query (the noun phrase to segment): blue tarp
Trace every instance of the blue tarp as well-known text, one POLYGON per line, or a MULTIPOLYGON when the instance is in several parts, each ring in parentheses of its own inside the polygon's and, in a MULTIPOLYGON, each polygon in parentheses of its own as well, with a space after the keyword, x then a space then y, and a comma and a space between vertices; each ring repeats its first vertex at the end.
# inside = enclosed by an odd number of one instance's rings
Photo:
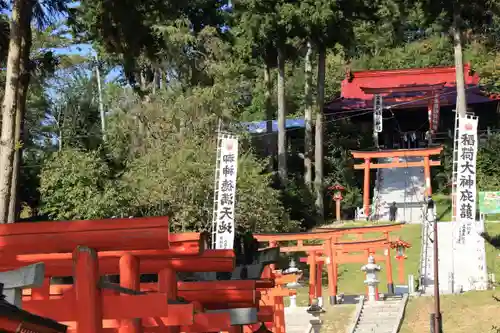
MULTIPOLYGON (((266 131, 266 121, 257 121, 253 122, 243 123, 241 124, 246 127, 250 133, 265 133, 266 131)), ((304 119, 287 119, 285 123, 285 128, 303 128, 305 127, 305 123, 304 119)), ((276 120, 272 120, 272 128, 273 132, 277 132, 278 130, 278 125, 276 120)))

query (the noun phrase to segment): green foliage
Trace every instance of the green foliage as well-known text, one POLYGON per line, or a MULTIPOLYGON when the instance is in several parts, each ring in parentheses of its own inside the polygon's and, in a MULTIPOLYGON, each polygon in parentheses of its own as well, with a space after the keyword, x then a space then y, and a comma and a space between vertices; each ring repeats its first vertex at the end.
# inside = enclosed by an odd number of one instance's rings
POLYGON ((171 71, 164 64, 173 64, 172 60, 178 61, 182 65, 189 64, 189 70, 196 70, 196 59, 199 55, 192 38, 197 35, 206 27, 218 28, 223 22, 224 14, 219 8, 225 3, 219 0, 173 1, 118 1, 100 0, 83 2, 73 10, 69 23, 77 37, 83 42, 91 42, 107 60, 118 62, 122 65, 129 82, 135 85, 141 84, 141 75, 151 72, 155 67, 163 67, 168 75, 175 75, 176 71, 171 71), (180 54, 183 58, 179 57, 176 51, 183 44, 180 54))
POLYGON ((483 40, 471 42, 465 54, 466 58, 472 64, 472 68, 477 71, 481 81, 482 89, 491 93, 500 93, 500 55, 496 46, 492 48, 483 40))
POLYGON ((441 26, 446 29, 452 27, 454 20, 463 29, 468 29, 474 31, 482 31, 487 26, 492 23, 494 16, 499 14, 500 5, 497 1, 485 0, 467 1, 469 0, 443 0, 439 1, 431 0, 423 0, 419 2, 423 9, 427 19, 427 22, 434 22, 438 20, 441 26))
MULTIPOLYGON (((217 119, 214 115, 220 110, 226 110, 226 114, 237 105, 230 103, 229 97, 224 98, 219 90, 214 88, 195 88, 192 93, 183 95, 175 92, 158 95, 152 98, 151 102, 134 106, 141 108, 143 126, 148 130, 141 137, 134 134, 124 136, 124 132, 130 133, 130 129, 138 124, 131 115, 136 114, 134 109, 124 112, 111 119, 121 125, 115 127, 110 136, 109 146, 137 146, 129 158, 121 181, 134 198, 130 204, 135 210, 135 215, 151 215, 166 214, 172 216, 172 225, 175 230, 207 230, 211 222, 216 133, 214 131, 217 119)), ((271 175, 263 173, 265 163, 256 159, 250 150, 245 149, 245 140, 241 140, 236 208, 236 220, 239 229, 257 232, 295 229, 297 224, 289 219, 280 201, 280 193, 270 187, 271 175)))
POLYGON ((86 152, 75 150, 63 150, 62 152, 56 153, 46 161, 42 169, 40 177, 41 208, 40 212, 55 220, 95 219, 122 215, 127 213, 127 199, 122 197, 130 192, 121 188, 119 184, 111 179, 111 171, 104 161, 100 158, 98 151, 86 152))
POLYGON ((417 41, 401 46, 393 48, 385 48, 381 50, 375 56, 367 54, 353 60, 352 65, 353 70, 382 69, 417 68, 441 66, 448 66, 453 65, 453 48, 451 42, 447 37, 437 36, 433 36, 426 39, 417 41))
POLYGON ((433 182, 432 185, 436 192, 446 193, 450 193, 452 180, 453 152, 453 141, 450 139, 445 142, 444 148, 441 154, 440 158, 441 162, 441 166, 431 168, 432 178, 431 176, 433 182))
POLYGON ((57 93, 52 101, 47 117, 46 126, 52 128, 53 132, 57 133, 59 140, 59 148, 68 147, 83 149, 96 149, 101 143, 101 134, 100 119, 97 99, 98 95, 96 79, 92 71, 89 76, 88 65, 83 65, 78 67, 74 66, 70 71, 66 70, 60 74, 64 75, 64 80, 52 80, 61 84, 55 84, 53 88, 57 93))
MULTIPOLYGON (((498 153, 500 145, 500 134, 493 134, 480 140, 479 145, 476 169, 477 167, 476 180, 479 191, 498 191, 500 188, 500 176, 498 173, 498 167, 500 164, 500 157, 498 153)), ((452 180, 452 164, 453 160, 452 155, 453 147, 453 143, 450 139, 446 144, 441 156, 442 166, 435 170, 433 186, 440 192, 449 193, 452 180)))
MULTIPOLYGON (((329 123, 327 126, 325 140, 325 186, 328 187, 338 184, 344 186, 346 190, 343 194, 344 198, 342 203, 344 209, 348 210, 361 205, 361 183, 360 174, 353 169, 354 161, 350 153, 351 150, 368 150, 372 145, 371 133, 361 131, 354 123, 348 120, 329 123)), ((330 212, 334 212, 333 203, 330 208, 330 212)), ((328 196, 328 201, 331 202, 331 197, 328 196)))
POLYGON ((500 164, 500 156, 498 153, 500 146, 500 135, 495 134, 488 137, 480 146, 477 158, 477 182, 478 190, 485 191, 498 191, 500 188, 500 176, 498 173, 498 167, 500 164))

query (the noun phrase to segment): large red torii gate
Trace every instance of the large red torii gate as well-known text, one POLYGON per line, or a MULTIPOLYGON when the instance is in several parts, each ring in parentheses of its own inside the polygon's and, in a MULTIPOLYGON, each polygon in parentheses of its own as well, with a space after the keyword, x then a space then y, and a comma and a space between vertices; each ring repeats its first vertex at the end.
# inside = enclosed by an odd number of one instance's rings
POLYGON ((431 160, 429 156, 439 155, 443 149, 442 145, 437 147, 423 148, 400 150, 363 151, 351 151, 351 153, 355 159, 364 159, 364 164, 355 164, 353 169, 360 170, 364 170, 363 204, 365 215, 369 217, 370 209, 370 169, 392 168, 415 167, 423 167, 426 186, 426 195, 432 195, 430 172, 430 166, 438 166, 442 163, 439 161, 431 160), (392 161, 388 163, 371 163, 372 158, 392 158, 392 161), (399 161, 403 157, 423 157, 422 161, 413 162, 399 161))

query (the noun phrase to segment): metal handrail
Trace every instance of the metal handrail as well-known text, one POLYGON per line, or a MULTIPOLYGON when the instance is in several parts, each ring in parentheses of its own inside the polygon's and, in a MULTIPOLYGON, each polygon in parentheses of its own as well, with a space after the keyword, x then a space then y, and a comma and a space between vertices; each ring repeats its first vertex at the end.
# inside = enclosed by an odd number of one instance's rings
POLYGON ((426 274, 427 276, 428 244, 429 244, 428 237, 429 237, 428 232, 429 223, 428 222, 428 215, 427 208, 428 207, 424 206, 423 211, 423 217, 424 217, 421 230, 421 245, 420 258, 419 271, 418 269, 419 275, 419 288, 422 292, 425 291, 425 286, 424 283, 426 274))

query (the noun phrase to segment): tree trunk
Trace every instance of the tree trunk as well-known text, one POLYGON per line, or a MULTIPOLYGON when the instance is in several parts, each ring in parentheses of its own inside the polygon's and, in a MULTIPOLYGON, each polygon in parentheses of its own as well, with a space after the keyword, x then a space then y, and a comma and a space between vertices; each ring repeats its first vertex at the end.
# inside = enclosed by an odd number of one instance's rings
POLYGON ((310 190, 312 190, 312 169, 313 147, 312 120, 312 108, 313 110, 312 93, 312 46, 311 42, 307 42, 307 52, 305 58, 305 112, 304 116, 305 122, 305 140, 304 163, 304 180, 306 187, 310 190))
POLYGON ((269 163, 268 168, 271 172, 273 169, 273 162, 275 154, 275 142, 273 134, 273 130, 272 126, 274 117, 274 113, 272 109, 271 97, 272 95, 272 85, 270 73, 270 66, 267 64, 265 64, 264 71, 264 80, 265 90, 264 94, 265 102, 266 126, 266 152, 269 159, 269 163))
POLYGON ((456 110, 461 116, 465 116, 467 111, 467 104, 465 88, 462 45, 461 30, 460 24, 461 20, 459 13, 455 12, 454 15, 452 30, 454 46, 455 70, 456 74, 456 87, 457 93, 456 110))
POLYGON ((324 96, 325 77, 326 57, 326 49, 321 46, 318 50, 318 61, 317 96, 315 127, 315 180, 314 178, 315 195, 316 199, 315 204, 318 217, 318 223, 321 224, 324 222, 324 204, 323 181, 323 118, 324 96))
POLYGON ((2 107, 2 122, 0 142, 0 223, 6 223, 8 218, 13 168, 13 162, 15 146, 15 114, 17 110, 21 55, 21 46, 23 31, 26 27, 22 26, 21 10, 26 1, 20 0, 16 0, 13 4, 10 28, 10 38, 7 62, 7 68, 5 89, 2 107))
POLYGON ((98 58, 96 55, 96 74, 98 93, 98 99, 100 115, 101 125, 102 138, 103 142, 107 142, 107 136, 105 112, 104 109, 102 93, 101 78, 99 66, 98 58))
POLYGON ((278 48, 278 55, 277 59, 278 67, 278 132, 278 174, 282 185, 285 185, 287 180, 287 168, 286 135, 285 120, 286 122, 286 110, 285 87, 285 59, 282 48, 278 48))
POLYGON ((141 69, 140 74, 140 87, 142 91, 145 91, 146 89, 146 77, 145 70, 143 69, 141 69))
POLYGON ((12 223, 20 218, 21 203, 18 197, 19 182, 20 168, 22 164, 23 145, 27 143, 27 136, 24 127, 24 120, 26 113, 26 108, 27 98, 31 75, 30 60, 30 54, 32 42, 31 22, 32 16, 32 8, 27 5, 23 10, 23 26, 27 27, 23 31, 21 46, 21 60, 19 70, 20 75, 19 84, 17 108, 15 124, 15 143, 16 147, 14 155, 12 179, 10 197, 8 218, 7 222, 12 223))

